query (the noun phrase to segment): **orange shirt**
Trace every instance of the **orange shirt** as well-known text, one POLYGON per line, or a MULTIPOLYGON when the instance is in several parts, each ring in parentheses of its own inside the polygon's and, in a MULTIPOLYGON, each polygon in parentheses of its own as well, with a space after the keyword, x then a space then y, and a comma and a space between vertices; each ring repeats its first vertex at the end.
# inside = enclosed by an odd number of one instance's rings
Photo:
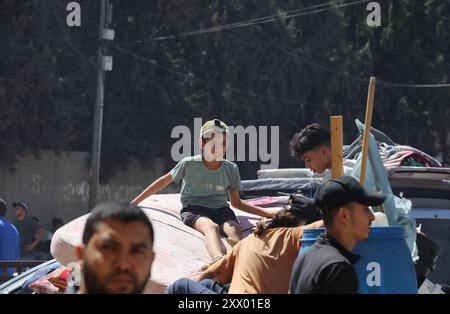
POLYGON ((252 234, 240 241, 226 256, 210 266, 207 271, 214 273, 216 280, 222 283, 227 283, 231 282, 229 293, 274 293, 288 293, 291 274, 294 262, 298 254, 301 244, 299 240, 302 237, 304 225, 297 227, 282 227, 265 230, 259 238, 252 234))

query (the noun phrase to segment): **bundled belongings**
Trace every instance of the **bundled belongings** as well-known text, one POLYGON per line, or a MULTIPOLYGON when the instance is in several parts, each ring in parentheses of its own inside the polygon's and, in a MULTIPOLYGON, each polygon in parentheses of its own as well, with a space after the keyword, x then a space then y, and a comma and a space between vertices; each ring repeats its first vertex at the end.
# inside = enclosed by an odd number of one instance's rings
POLYGON ((291 211, 295 211, 305 220, 305 224, 309 224, 322 219, 322 214, 320 210, 314 205, 314 199, 305 196, 301 194, 292 194, 289 199, 289 205, 284 207, 291 211))
POLYGON ((419 258, 415 265, 418 286, 420 287, 425 280, 429 275, 436 267, 437 260, 442 251, 440 247, 433 241, 427 237, 422 233, 417 233, 416 243, 417 245, 419 258))
POLYGON ((289 196, 265 196, 263 197, 262 197, 247 199, 246 200, 247 203, 255 206, 266 207, 282 207, 288 203, 289 196))
MULTIPOLYGON (((410 146, 397 144, 391 140, 388 136, 371 126, 371 132, 374 137, 376 144, 385 168, 404 166, 425 167, 442 167, 442 165, 439 161, 427 154, 417 149, 410 146)), ((345 147, 343 153, 343 158, 350 160, 356 160, 361 152, 362 151, 361 136, 360 136, 352 142, 353 143, 345 147)))
POLYGON ((29 285, 29 288, 34 292, 40 294, 51 294, 64 293, 67 287, 70 274, 72 273, 72 269, 65 266, 61 266, 56 269, 50 273, 38 279, 29 285))
MULTIPOLYGON (((364 186, 367 191, 379 191, 388 196, 383 205, 383 211, 386 216, 390 226, 402 226, 404 233, 406 242, 410 251, 413 261, 417 260, 416 235, 416 225, 415 220, 411 218, 409 214, 411 210, 412 205, 411 201, 401 196, 399 197, 394 195, 389 181, 388 176, 381 157, 373 134, 369 134, 369 142, 367 170, 367 174, 364 186)), ((360 153, 351 174, 356 178, 360 177, 362 165, 362 157, 360 153)), ((356 118, 355 122, 358 129, 362 135, 364 128, 364 124, 357 119, 356 118)))
POLYGON ((316 191, 321 182, 321 178, 317 177, 285 178, 283 177, 276 177, 272 178, 251 180, 242 180, 240 194, 242 198, 247 200, 253 198, 271 196, 289 195, 295 193, 299 193, 307 196, 313 198, 316 191))

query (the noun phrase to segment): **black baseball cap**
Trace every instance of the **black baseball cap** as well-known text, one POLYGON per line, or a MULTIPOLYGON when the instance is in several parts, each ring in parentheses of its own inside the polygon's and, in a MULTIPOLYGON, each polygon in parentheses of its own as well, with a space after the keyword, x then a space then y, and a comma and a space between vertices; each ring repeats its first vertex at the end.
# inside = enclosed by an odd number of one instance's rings
POLYGON ((319 187, 315 196, 315 205, 322 210, 332 210, 341 207, 341 206, 351 202, 357 202, 367 206, 379 206, 387 199, 387 195, 376 193, 368 193, 360 183, 358 180, 351 176, 342 176, 328 181, 324 183, 319 187))
POLYGON ((7 208, 7 203, 2 199, 0 199, 0 213, 3 212, 5 212, 6 214, 7 208))
POLYGON ((292 194, 289 198, 288 204, 289 204, 288 210, 295 213, 301 219, 305 220, 305 225, 316 221, 322 219, 322 214, 318 208, 314 204, 314 199, 305 196, 301 194, 292 194))
POLYGON ((12 203, 13 208, 14 207, 19 206, 23 208, 27 211, 28 211, 28 207, 26 203, 22 202, 14 202, 16 203, 12 203))

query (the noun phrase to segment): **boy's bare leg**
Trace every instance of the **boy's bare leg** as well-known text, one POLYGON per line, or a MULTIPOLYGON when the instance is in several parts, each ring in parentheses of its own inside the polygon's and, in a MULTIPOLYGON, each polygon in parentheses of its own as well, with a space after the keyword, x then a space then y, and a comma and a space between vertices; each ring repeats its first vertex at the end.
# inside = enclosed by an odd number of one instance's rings
POLYGON ((205 242, 206 248, 210 256, 214 259, 219 256, 223 256, 222 252, 220 238, 220 231, 219 226, 210 219, 205 217, 199 217, 195 222, 193 226, 196 230, 200 231, 205 237, 205 242))
POLYGON ((235 221, 231 220, 227 221, 222 225, 223 231, 227 237, 227 242, 232 246, 233 246, 239 242, 242 238, 242 228, 240 224, 235 221))

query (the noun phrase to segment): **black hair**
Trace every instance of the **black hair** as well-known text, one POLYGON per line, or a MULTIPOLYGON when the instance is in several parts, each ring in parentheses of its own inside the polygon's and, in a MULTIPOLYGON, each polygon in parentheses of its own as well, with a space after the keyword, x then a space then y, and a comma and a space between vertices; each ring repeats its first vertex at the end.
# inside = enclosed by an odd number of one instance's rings
POLYGON ((256 224, 256 227, 253 232, 255 236, 259 236, 266 230, 274 228, 283 227, 296 227, 305 221, 302 214, 298 211, 294 210, 290 210, 285 208, 276 214, 274 218, 263 221, 256 224))
POLYGON ((321 208, 322 216, 323 221, 326 228, 329 228, 333 223, 334 218, 336 215, 338 211, 338 209, 343 207, 348 209, 353 210, 354 206, 354 204, 355 203, 352 202, 348 203, 338 207, 338 208, 329 209, 325 209, 321 208))
POLYGON ((141 208, 133 204, 111 202, 109 201, 101 203, 94 208, 87 220, 86 223, 82 238, 83 244, 87 245, 89 241, 96 231, 96 228, 99 223, 109 219, 118 221, 124 223, 128 223, 137 221, 141 222, 148 227, 150 238, 153 242, 154 237, 152 224, 146 214, 141 209, 141 208))
POLYGON ((6 202, 2 199, 0 199, 0 217, 5 216, 7 211, 7 206, 6 202))
POLYGON ((314 150, 321 146, 321 145, 330 146, 330 134, 328 130, 319 124, 315 123, 307 126, 299 132, 294 135, 289 144, 289 151, 291 156, 299 158, 305 153, 309 151, 314 150))
POLYGON ((52 220, 52 224, 53 226, 58 225, 64 225, 64 223, 62 219, 57 217, 54 217, 52 220))

